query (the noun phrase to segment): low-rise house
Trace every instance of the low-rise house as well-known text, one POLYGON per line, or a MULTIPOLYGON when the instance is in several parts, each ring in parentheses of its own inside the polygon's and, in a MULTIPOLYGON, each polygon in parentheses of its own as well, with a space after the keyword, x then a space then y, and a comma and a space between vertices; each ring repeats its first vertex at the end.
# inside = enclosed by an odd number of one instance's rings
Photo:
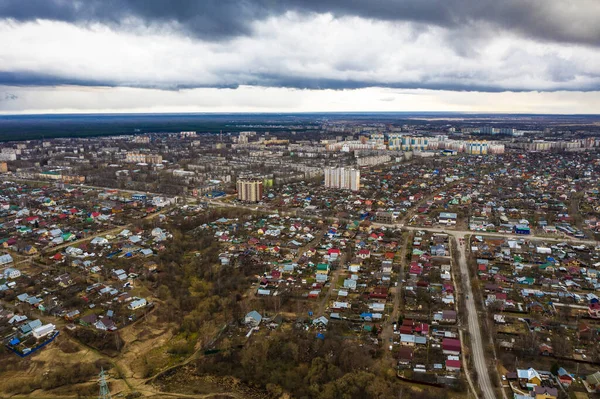
POLYGON ((41 326, 42 326, 42 321, 38 319, 36 319, 23 324, 19 327, 19 330, 22 334, 27 335, 31 333, 35 329, 41 326))
POLYGON ((147 303, 146 299, 142 298, 131 301, 127 308, 131 310, 136 310, 144 307, 148 304, 147 303))
POLYGON ((456 360, 452 359, 450 360, 446 360, 445 365, 447 371, 454 372, 459 372, 461 369, 461 364, 460 360, 456 360))
POLYGON ((17 278, 21 276, 21 272, 18 269, 14 268, 8 268, 4 270, 3 274, 5 279, 13 279, 17 278))
POLYGON ((440 224, 455 225, 457 220, 457 213, 441 212, 439 216, 438 221, 440 224))
POLYGON ((588 375, 585 379, 585 381, 587 385, 592 391, 596 392, 600 391, 600 371, 596 371, 595 373, 588 375))
POLYGON ((246 315, 244 320, 245 324, 254 327, 258 326, 261 322, 262 321, 262 317, 257 311, 253 310, 246 315))
POLYGON ((98 329, 104 331, 113 331, 117 329, 117 328, 113 320, 107 317, 104 317, 100 319, 93 325, 98 329))
POLYGON ((557 388, 551 387, 536 386, 533 391, 534 396, 535 394, 535 399, 557 399, 558 395, 558 391, 557 388))
POLYGON ((522 386, 540 386, 542 379, 538 372, 532 368, 527 369, 517 369, 517 375, 519 382, 522 386))
POLYGON ((96 237, 92 239, 90 243, 93 245, 106 245, 110 242, 105 238, 103 237, 96 237))
POLYGON ((562 385, 567 387, 571 385, 574 381, 574 377, 570 374, 563 368, 559 368, 557 372, 557 376, 559 381, 562 385))
POLYGON ((398 360, 399 364, 404 365, 409 365, 412 363, 414 355, 413 349, 407 346, 404 346, 399 349, 398 356, 398 360))
POLYGON ((459 339, 449 338, 444 338, 442 341, 442 349, 444 354, 447 355, 460 355, 461 351, 461 344, 459 339))
POLYGON ((11 255, 9 254, 2 254, 4 255, 0 255, 0 266, 8 265, 9 264, 13 263, 13 259, 11 255))

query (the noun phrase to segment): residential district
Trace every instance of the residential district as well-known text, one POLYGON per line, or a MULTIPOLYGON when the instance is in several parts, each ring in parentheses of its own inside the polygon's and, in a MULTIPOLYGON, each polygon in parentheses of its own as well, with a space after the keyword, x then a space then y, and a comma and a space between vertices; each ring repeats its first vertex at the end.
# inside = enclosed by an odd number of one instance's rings
POLYGON ((247 130, 213 134, 188 131, 117 136, 5 142, 1 145, 0 228, 0 396, 63 397, 96 397, 100 372, 102 387, 115 396, 193 397, 217 393, 218 397, 379 398, 600 398, 600 143, 592 131, 550 127, 430 126, 340 122, 317 126, 247 130))

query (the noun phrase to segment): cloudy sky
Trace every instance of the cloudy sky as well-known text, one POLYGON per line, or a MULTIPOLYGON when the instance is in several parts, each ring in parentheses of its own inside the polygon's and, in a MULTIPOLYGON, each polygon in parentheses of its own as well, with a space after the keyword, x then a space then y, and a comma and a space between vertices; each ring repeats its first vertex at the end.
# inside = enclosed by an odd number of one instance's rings
POLYGON ((109 112, 179 112, 414 111, 519 112, 558 113, 599 113, 600 105, 600 0, 174 0, 0 0, 0 113, 109 112))

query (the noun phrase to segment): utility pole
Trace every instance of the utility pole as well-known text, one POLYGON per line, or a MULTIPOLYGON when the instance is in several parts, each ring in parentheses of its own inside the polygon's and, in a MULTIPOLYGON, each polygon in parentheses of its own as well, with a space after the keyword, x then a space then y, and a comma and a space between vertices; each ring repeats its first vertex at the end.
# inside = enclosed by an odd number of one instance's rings
POLYGON ((100 387, 99 392, 98 399, 111 399, 111 396, 109 388, 105 378, 105 373, 102 367, 99 375, 100 379, 99 378, 99 383, 100 387))

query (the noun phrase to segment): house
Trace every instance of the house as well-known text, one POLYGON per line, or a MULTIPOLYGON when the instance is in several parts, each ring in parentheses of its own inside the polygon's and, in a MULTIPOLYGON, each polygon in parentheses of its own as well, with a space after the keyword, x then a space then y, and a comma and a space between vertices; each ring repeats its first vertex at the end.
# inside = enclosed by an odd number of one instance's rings
POLYGON ((24 315, 13 315, 8 321, 9 324, 14 325, 12 324, 16 325, 28 319, 28 317, 24 315))
POLYGON ((23 250, 23 253, 27 255, 36 255, 38 252, 37 248, 31 245, 27 245, 23 250))
POLYGON ((569 386, 574 382, 574 377, 570 374, 563 368, 562 367, 558 369, 557 374, 559 382, 564 386, 568 387, 569 386))
POLYGON ((151 236, 154 237, 158 237, 162 235, 166 234, 161 228, 157 227, 151 230, 151 236))
POLYGON ((353 290, 357 288, 357 281, 352 279, 346 279, 345 278, 343 287, 349 289, 353 289, 353 290))
POLYGON ((144 264, 144 268, 149 272, 153 272, 156 271, 158 266, 156 262, 152 261, 151 261, 144 264))
POLYGON ((535 399, 557 399, 558 393, 558 392, 557 388, 549 387, 536 386, 533 392, 535 396, 535 399))
POLYGON ((447 252, 445 247, 443 244, 439 244, 431 247, 430 250, 432 256, 446 256, 447 254, 447 252))
POLYGON ((544 343, 539 346, 539 353, 544 356, 550 356, 554 354, 552 346, 544 343))
POLYGON ((55 279, 60 287, 65 288, 69 286, 74 283, 73 282, 72 279, 68 273, 64 273, 56 278, 55 279))
POLYGON ((136 310, 144 307, 148 304, 147 303, 146 299, 142 298, 141 299, 133 300, 128 306, 129 309, 132 310, 136 310))
POLYGON ((79 320, 80 324, 84 326, 90 326, 95 324, 97 320, 98 319, 96 314, 92 313, 78 319, 79 320))
POLYGON ((386 299, 388 295, 388 289, 385 287, 375 287, 369 295, 369 296, 372 300, 374 298, 379 299, 386 299))
POLYGON ((318 274, 328 274, 328 273, 330 269, 329 264, 325 263, 319 263, 318 265, 317 263, 316 272, 318 274))
POLYGON ((143 249, 141 249, 140 252, 143 256, 147 257, 153 255, 153 251, 151 249, 145 248, 143 249))
POLYGON ((106 245, 109 243, 107 239, 103 237, 94 237, 96 238, 92 239, 90 243, 93 245, 106 245))
POLYGON ((412 362, 414 354, 413 349, 407 346, 404 346, 399 349, 398 356, 398 360, 399 364, 404 365, 410 365, 412 362))
POLYGON ((444 338, 442 341, 442 349, 444 354, 447 355, 459 355, 461 352, 461 344, 459 339, 449 338, 444 338))
POLYGON ((98 329, 104 331, 113 331, 117 329, 116 325, 115 324, 111 319, 107 317, 104 317, 100 319, 93 325, 98 329))
POLYGON ((443 310, 442 312, 442 316, 441 321, 447 323, 456 323, 457 319, 457 312, 453 310, 443 310))
POLYGON ((33 336, 37 339, 39 339, 48 335, 52 333, 55 329, 56 328, 54 324, 49 324, 43 325, 42 326, 40 321, 40 326, 36 327, 37 328, 32 329, 33 336))
POLYGON ((0 255, 0 266, 2 266, 13 263, 13 259, 11 255, 9 254, 2 254, 4 255, 0 255))
POLYGON ((17 278, 21 276, 21 272, 18 269, 14 268, 9 268, 5 269, 3 274, 5 279, 13 279, 17 278))
POLYGON ((457 213, 441 212, 439 216, 438 221, 440 224, 455 225, 457 220, 457 213))
POLYGON ((362 249, 358 251, 356 256, 361 259, 366 259, 370 258, 371 254, 370 255, 370 250, 366 249, 362 249))
POLYGON ((400 334, 400 341, 401 345, 406 346, 412 347, 415 346, 416 340, 416 336, 415 336, 411 334, 400 334))
POLYGON ((341 253, 340 249, 335 248, 332 248, 328 249, 328 254, 331 259, 335 259, 339 257, 341 254, 341 253))
POLYGON ((42 324, 41 320, 37 319, 36 319, 23 324, 19 328, 20 332, 23 334, 29 334, 35 329, 41 326, 42 326, 42 324))
POLYGON ((80 311, 76 309, 68 313, 64 316, 67 321, 72 321, 78 318, 80 314, 80 311))
POLYGON ((454 372, 459 372, 461 369, 461 362, 458 360, 446 360, 445 365, 447 371, 454 372))
POLYGON ((600 303, 598 302, 593 302, 595 303, 590 303, 588 306, 588 313, 591 318, 600 318, 600 303))
POLYGON ((595 373, 588 375, 585 379, 585 381, 588 386, 592 391, 596 392, 600 391, 600 371, 596 371, 595 373))
POLYGON ((517 376, 519 381, 522 386, 530 385, 539 386, 541 383, 541 378, 538 372, 532 368, 527 369, 517 369, 517 376))
POLYGON ((247 325, 254 327, 258 326, 261 322, 262 320, 262 316, 256 311, 254 310, 250 312, 245 316, 244 323, 247 325))
POLYGON ((528 225, 524 224, 518 224, 514 226, 514 233, 517 234, 524 235, 528 235, 531 233, 530 228, 528 225))

